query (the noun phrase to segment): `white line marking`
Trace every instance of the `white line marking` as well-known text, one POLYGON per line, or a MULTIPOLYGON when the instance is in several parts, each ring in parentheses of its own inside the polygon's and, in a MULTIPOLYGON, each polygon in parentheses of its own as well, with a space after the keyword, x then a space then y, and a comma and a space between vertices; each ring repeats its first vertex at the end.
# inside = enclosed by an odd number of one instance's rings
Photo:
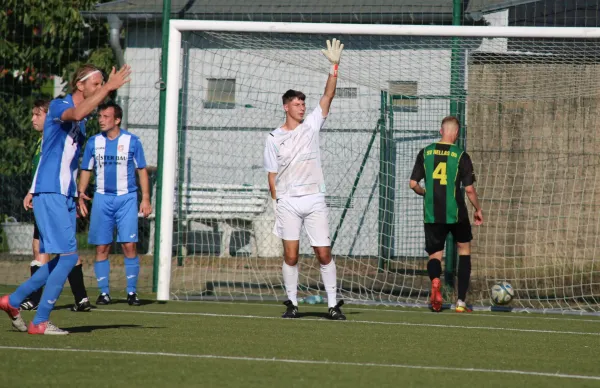
MULTIPOLYGON (((496 314, 492 314, 476 312, 468 314, 452 314, 455 316, 465 317, 463 319, 482 317, 487 317, 507 319, 527 319, 544 320, 567 321, 583 322, 600 323, 600 319, 584 319, 555 317, 547 317, 536 315, 538 313, 524 312, 519 312, 522 314, 533 314, 529 316, 519 316, 515 315, 520 313, 513 312, 499 312, 496 314)), ((410 311, 407 309, 422 310, 422 308, 412 307, 406 307, 400 306, 395 309, 367 308, 354 307, 354 304, 349 303, 345 305, 347 311, 353 310, 358 311, 401 313, 409 313, 416 314, 435 315, 430 311, 410 311)), ((281 308, 281 304, 245 302, 211 301, 204 301, 172 300, 168 303, 194 303, 211 304, 234 305, 259 306, 281 308)))
POLYGON ((232 356, 225 356, 205 354, 193 354, 177 353, 155 352, 131 351, 88 349, 76 349, 54 348, 5 346, 0 346, 0 349, 12 350, 65 352, 84 353, 115 354, 121 355, 174 357, 204 359, 211 359, 236 361, 264 362, 321 365, 331 365, 361 367, 372 367, 391 368, 414 369, 441 371, 491 373, 510 374, 561 378, 591 380, 600 380, 600 376, 553 373, 530 371, 493 369, 448 367, 440 366, 429 366, 401 364, 366 363, 354 362, 313 360, 285 359, 252 357, 232 356))
MULTIPOLYGON (((525 329, 498 327, 489 327, 473 326, 453 325, 398 322, 364 321, 366 320, 349 320, 345 321, 335 321, 344 324, 367 324, 390 325, 440 328, 457 329, 488 330, 506 331, 532 333, 566 334, 569 335, 579 335, 600 336, 600 332, 581 332, 569 331, 547 330, 525 329)), ((193 316, 218 317, 253 319, 283 320, 282 318, 270 316, 244 315, 209 313, 202 313, 196 312, 192 313, 180 312, 142 311, 123 310, 117 309, 97 309, 93 311, 114 312, 136 314, 174 315, 193 316)), ((289 321, 319 321, 332 322, 324 318, 317 318, 303 317, 299 319, 290 319, 289 321)))

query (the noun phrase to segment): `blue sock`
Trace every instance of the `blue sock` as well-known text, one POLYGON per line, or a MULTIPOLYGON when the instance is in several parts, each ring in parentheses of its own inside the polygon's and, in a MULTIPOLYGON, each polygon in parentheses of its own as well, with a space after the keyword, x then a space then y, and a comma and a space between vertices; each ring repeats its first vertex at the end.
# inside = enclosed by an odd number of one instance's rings
MULTIPOLYGON (((69 274, 76 264, 78 260, 78 253, 63 255, 58 259, 56 264, 47 279, 43 294, 36 314, 33 320, 33 324, 39 324, 48 320, 51 312, 63 288, 69 274)), ((41 269, 36 272, 36 274, 41 271, 41 269)))
POLYGON ((109 294, 109 281, 110 267, 110 263, 108 259, 102 261, 95 261, 94 267, 96 278, 98 283, 98 287, 102 293, 109 294))
POLYGON ((23 301, 33 292, 42 287, 46 282, 50 274, 58 263, 58 256, 38 269, 30 278, 19 286, 16 291, 9 296, 9 304, 13 307, 18 308, 23 301))
POLYGON ((136 292, 137 288, 137 284, 140 266, 139 265, 139 257, 135 256, 137 257, 130 258, 125 257, 124 261, 125 265, 125 272, 127 280, 127 293, 136 292))

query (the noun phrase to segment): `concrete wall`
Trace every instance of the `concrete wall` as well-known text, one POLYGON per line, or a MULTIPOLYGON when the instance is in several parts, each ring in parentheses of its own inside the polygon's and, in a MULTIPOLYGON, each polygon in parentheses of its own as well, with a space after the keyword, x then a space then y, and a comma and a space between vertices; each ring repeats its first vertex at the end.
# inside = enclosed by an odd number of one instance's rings
POLYGON ((513 276, 528 280, 531 288, 550 289, 557 294, 565 293, 570 284, 586 284, 582 293, 589 295, 593 276, 598 282, 598 272, 593 272, 592 267, 599 254, 600 158, 600 99, 597 95, 600 76, 600 64, 524 63, 504 60, 482 60, 469 67, 468 134, 468 149, 474 161, 478 179, 477 187, 481 196, 486 216, 485 227, 475 229, 474 255, 479 268, 486 268, 489 277, 504 278, 513 276))

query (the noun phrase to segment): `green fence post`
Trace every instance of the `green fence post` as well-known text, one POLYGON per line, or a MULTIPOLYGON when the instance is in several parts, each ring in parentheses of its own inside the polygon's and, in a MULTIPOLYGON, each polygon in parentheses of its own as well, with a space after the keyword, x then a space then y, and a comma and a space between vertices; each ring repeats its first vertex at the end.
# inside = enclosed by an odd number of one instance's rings
POLYGON ((166 90, 169 37, 169 24, 171 8, 171 0, 163 0, 162 31, 161 73, 160 97, 159 104, 158 154, 157 179, 155 209, 156 216, 155 221, 155 236, 153 270, 153 292, 157 292, 160 243, 161 205, 162 188, 164 149, 163 145, 165 130, 166 90))

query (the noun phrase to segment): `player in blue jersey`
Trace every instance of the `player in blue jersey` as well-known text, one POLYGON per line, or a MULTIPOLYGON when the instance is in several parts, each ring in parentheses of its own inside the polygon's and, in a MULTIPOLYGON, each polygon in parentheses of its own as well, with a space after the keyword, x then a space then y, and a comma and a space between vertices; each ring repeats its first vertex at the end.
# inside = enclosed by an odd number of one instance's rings
POLYGON ((105 100, 109 93, 116 90, 129 81, 131 69, 127 64, 117 72, 114 67, 106 84, 101 71, 91 65, 84 65, 75 74, 71 84, 73 92, 65 97, 56 99, 51 102, 44 127, 41 156, 30 191, 33 195, 32 204, 26 204, 27 208, 33 206, 34 215, 40 232, 40 253, 58 254, 52 260, 40 268, 33 276, 23 283, 11 294, 0 297, 0 309, 5 311, 11 319, 13 327, 20 331, 32 334, 61 335, 68 334, 66 330, 61 330, 49 321, 50 314, 62 291, 65 282, 69 274, 79 260, 76 238, 76 179, 81 148, 85 140, 85 126, 88 115, 105 100), (33 320, 27 328, 17 308, 29 294, 45 285, 40 304, 33 320))
POLYGON ((89 243, 97 246, 96 253, 95 273, 101 293, 96 302, 99 306, 111 303, 109 288, 110 263, 108 257, 113 238, 114 227, 117 226, 117 241, 121 243, 124 255, 125 272, 127 280, 127 300, 130 305, 139 306, 140 302, 137 296, 137 284, 140 267, 136 249, 138 238, 138 205, 136 178, 135 174, 137 170, 142 194, 142 198, 139 208, 139 212, 146 218, 152 211, 149 196, 149 181, 142 144, 138 137, 120 128, 122 113, 121 107, 113 103, 99 105, 98 112, 99 123, 102 132, 89 139, 84 151, 79 182, 79 205, 82 216, 88 215, 85 200, 91 199, 85 194, 93 169, 96 179, 96 188, 92 204, 90 228, 88 238, 89 243))
MULTIPOLYGON (((91 309, 84 283, 81 262, 78 263, 71 272, 68 277, 75 300, 73 311, 88 311, 91 309)), ((51 260, 48 254, 39 252, 40 243, 39 236, 39 229, 34 222, 33 244, 32 242, 34 260, 30 263, 30 271, 32 276, 42 266, 51 260)), ((49 100, 36 100, 32 112, 32 122, 34 129, 42 134, 50 102, 49 100)), ((20 305, 21 310, 33 310, 37 309, 43 291, 43 287, 34 292, 24 301, 20 305)), ((35 175, 41 154, 42 148, 42 136, 40 136, 34 148, 32 167, 32 180, 35 175)), ((24 206, 26 210, 30 210, 28 206, 32 203, 33 193, 28 193, 24 200, 24 206)))

